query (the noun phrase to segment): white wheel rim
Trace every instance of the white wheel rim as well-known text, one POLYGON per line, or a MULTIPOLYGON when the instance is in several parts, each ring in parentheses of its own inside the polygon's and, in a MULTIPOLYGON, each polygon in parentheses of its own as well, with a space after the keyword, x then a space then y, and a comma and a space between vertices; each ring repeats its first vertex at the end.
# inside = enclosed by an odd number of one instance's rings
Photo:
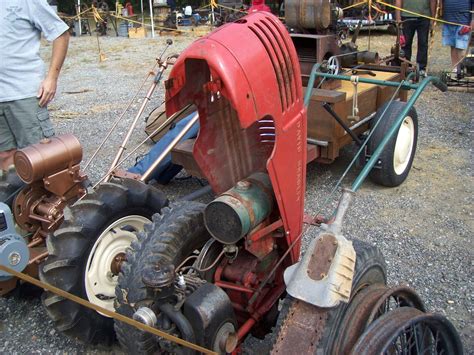
POLYGON ((111 311, 114 311, 115 288, 117 284, 118 275, 113 275, 111 267, 115 257, 120 254, 126 252, 126 250, 136 238, 135 234, 132 230, 139 231, 143 230, 144 224, 150 223, 150 220, 140 215, 131 215, 119 219, 109 225, 106 229, 97 239, 91 250, 87 261, 84 278, 87 297, 90 302, 111 311))
POLYGON ((400 175, 404 173, 410 161, 414 146, 415 134, 415 129, 413 119, 408 115, 403 121, 399 129, 396 141, 394 152, 393 162, 394 170, 397 175, 400 175))

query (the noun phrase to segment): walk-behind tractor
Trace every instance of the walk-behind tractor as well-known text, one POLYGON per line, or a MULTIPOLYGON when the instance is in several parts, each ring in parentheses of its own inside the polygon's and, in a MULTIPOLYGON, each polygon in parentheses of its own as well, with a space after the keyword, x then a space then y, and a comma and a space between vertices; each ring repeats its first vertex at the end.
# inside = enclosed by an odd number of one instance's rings
MULTIPOLYGON (((445 90, 437 79, 429 76, 416 84, 414 71, 381 63, 373 53, 357 51, 354 43, 341 48, 331 34, 290 35, 284 25, 270 13, 255 13, 224 26, 191 44, 177 59, 165 84, 167 117, 171 120, 194 104, 196 111, 150 168, 154 168, 171 149, 174 162, 207 180, 215 196, 211 203, 181 202, 162 208, 167 200, 154 188, 146 184, 150 171, 141 176, 116 171, 123 146, 110 169, 116 180, 96 184, 96 191, 86 194, 82 187, 84 176, 75 168, 80 160, 79 149, 68 149, 69 160, 51 156, 52 163, 36 168, 34 157, 24 151, 17 156, 17 169, 22 179, 31 185, 37 181, 40 191, 26 210, 13 205, 16 222, 22 216, 38 226, 41 239, 46 238, 47 258, 40 264, 40 283, 17 272, 24 271, 29 248, 15 233, 7 206, 2 208, 3 223, 0 247, 0 277, 6 278, 9 273, 47 289, 42 301, 60 331, 90 343, 106 343, 116 336, 125 350, 131 353, 190 353, 195 352, 238 353, 249 333, 261 339, 277 324, 280 300, 288 296, 290 304, 272 351, 280 354, 303 353, 463 353, 459 338, 451 323, 441 316, 427 313, 422 302, 411 288, 386 286, 386 266, 378 249, 360 241, 346 239, 342 233, 343 219, 354 194, 368 174, 383 185, 396 186, 406 179, 415 153, 418 120, 413 105, 430 81, 445 90), (344 189, 337 209, 330 217, 305 216, 306 164, 312 161, 329 162, 337 158, 340 148, 354 140, 359 149, 352 163, 359 161, 366 164, 350 189, 344 189), (301 258, 301 241, 306 229, 316 224, 322 229, 301 258), (54 178, 64 170, 70 182, 69 189, 54 190, 54 178), (180 141, 197 122, 200 127, 197 139, 180 141), (54 213, 70 200, 76 201, 61 213, 54 213), (416 90, 407 102, 400 101, 410 89, 416 90), (38 214, 47 203, 52 205, 47 214, 38 214)), ((330 33, 332 8, 323 1, 312 22, 303 16, 309 12, 287 5, 288 26, 330 33)), ((37 161, 49 161, 43 152, 37 161)), ((34 235, 28 239, 31 254, 34 235)))

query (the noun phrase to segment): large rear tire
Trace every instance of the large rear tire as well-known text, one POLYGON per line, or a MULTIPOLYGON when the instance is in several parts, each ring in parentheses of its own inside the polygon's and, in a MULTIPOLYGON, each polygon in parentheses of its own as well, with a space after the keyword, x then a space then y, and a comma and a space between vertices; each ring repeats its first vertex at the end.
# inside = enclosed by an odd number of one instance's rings
MULTIPOLYGON (((40 279, 45 282, 113 311, 114 291, 121 262, 127 249, 136 237, 134 233, 142 230, 145 223, 149 223, 153 214, 159 212, 168 202, 162 193, 150 186, 137 181, 124 179, 115 183, 103 183, 96 191, 74 205, 64 210, 64 221, 59 229, 52 235, 47 238, 48 258, 40 267, 40 279)), ((110 344, 115 338, 112 319, 47 291, 43 296, 43 304, 58 330, 81 341, 93 344, 110 344)))
MULTIPOLYGON (((413 106, 408 112, 399 128, 394 136, 390 139, 379 157, 380 163, 373 168, 370 173, 371 179, 377 184, 389 187, 395 187, 404 182, 408 175, 412 165, 416 151, 418 131, 418 119, 416 110, 413 106)), ((380 123, 376 126, 371 138, 368 143, 368 153, 372 154, 389 131, 406 106, 406 102, 394 101, 389 105, 385 103, 378 111, 372 122, 372 127, 379 121, 383 112, 387 108, 386 112, 380 123)))
MULTIPOLYGON (((176 267, 195 250, 202 248, 210 237, 204 225, 203 212, 205 205, 195 202, 186 202, 174 206, 170 209, 163 209, 162 215, 154 215, 153 224, 145 228, 145 232, 139 233, 138 240, 132 243, 132 247, 127 253, 127 260, 123 265, 116 289, 116 311, 131 318, 139 307, 141 302, 147 298, 146 289, 142 281, 142 274, 144 269, 153 265, 167 265, 172 264, 176 267)), ((158 345, 157 338, 150 334, 139 331, 135 328, 116 320, 115 327, 117 337, 122 347, 127 353, 142 354, 152 354, 158 351, 158 345)))

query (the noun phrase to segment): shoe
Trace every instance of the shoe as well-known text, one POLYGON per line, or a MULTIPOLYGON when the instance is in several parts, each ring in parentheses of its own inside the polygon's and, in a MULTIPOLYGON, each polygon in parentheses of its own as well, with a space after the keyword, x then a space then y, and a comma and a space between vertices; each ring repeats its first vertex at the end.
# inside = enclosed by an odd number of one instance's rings
POLYGON ((427 72, 424 70, 420 70, 419 73, 420 78, 426 78, 427 76, 427 72))

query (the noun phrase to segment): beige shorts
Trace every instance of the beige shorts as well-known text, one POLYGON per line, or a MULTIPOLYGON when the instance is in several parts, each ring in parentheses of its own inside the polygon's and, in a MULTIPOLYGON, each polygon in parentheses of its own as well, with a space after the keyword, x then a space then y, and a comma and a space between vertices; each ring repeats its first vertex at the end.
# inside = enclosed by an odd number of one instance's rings
POLYGON ((0 151, 4 151, 14 149, 21 149, 31 144, 38 143, 41 139, 54 136, 54 129, 50 120, 48 111, 46 107, 39 107, 39 100, 35 97, 20 100, 5 102, 0 102, 0 151))

